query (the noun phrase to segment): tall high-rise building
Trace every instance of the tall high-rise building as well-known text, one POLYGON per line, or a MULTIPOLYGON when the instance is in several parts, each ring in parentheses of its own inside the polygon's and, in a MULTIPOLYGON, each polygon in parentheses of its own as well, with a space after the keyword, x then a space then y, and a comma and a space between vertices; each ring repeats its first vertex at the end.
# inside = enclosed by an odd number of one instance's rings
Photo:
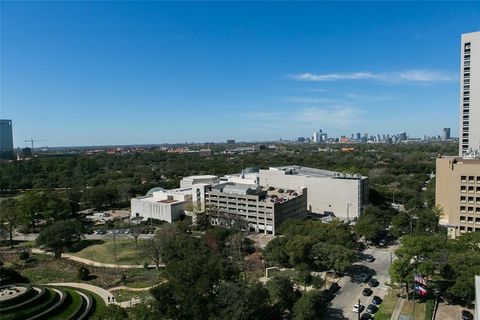
POLYGON ((449 132, 451 132, 450 128, 443 128, 443 140, 445 140, 445 141, 450 139, 451 137, 451 133, 449 132))
POLYGON ((9 160, 14 158, 13 138, 12 127, 12 121, 10 120, 4 119, 0 119, 0 159, 7 159, 9 160))
POLYGON ((478 153, 480 152, 480 61, 480 32, 462 34, 461 43, 461 55, 460 108, 461 119, 460 128, 459 156, 463 156, 478 153))
POLYGON ((314 133, 313 131, 313 135, 312 138, 313 142, 318 143, 320 142, 320 132, 315 131, 314 133))
MULTIPOLYGON (((443 211, 440 223, 447 227, 449 236, 453 238, 467 232, 480 232, 480 175, 480 32, 462 34, 461 47, 461 68, 460 91, 461 108, 459 157, 445 156, 436 159, 436 203, 443 211)), ((450 129, 444 128, 444 136, 450 133, 450 129)))

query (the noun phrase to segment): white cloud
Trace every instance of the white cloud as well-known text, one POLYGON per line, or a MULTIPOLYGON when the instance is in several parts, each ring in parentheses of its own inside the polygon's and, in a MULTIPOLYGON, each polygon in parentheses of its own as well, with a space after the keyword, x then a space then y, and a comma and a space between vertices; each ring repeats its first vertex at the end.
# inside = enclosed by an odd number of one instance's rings
POLYGON ((405 70, 407 71, 378 73, 372 72, 335 73, 319 74, 305 73, 289 75, 290 78, 299 81, 312 81, 316 82, 327 81, 358 80, 373 80, 394 83, 417 82, 425 83, 445 81, 455 81, 456 77, 455 75, 443 72, 426 70, 405 70))
POLYGON ((343 105, 331 105, 333 106, 317 107, 309 107, 298 109, 285 111, 253 113, 245 115, 249 118, 249 124, 256 127, 260 126, 269 128, 273 126, 277 128, 288 128, 309 127, 329 126, 336 128, 347 128, 353 124, 359 122, 359 117, 362 112, 361 110, 353 106, 343 105))

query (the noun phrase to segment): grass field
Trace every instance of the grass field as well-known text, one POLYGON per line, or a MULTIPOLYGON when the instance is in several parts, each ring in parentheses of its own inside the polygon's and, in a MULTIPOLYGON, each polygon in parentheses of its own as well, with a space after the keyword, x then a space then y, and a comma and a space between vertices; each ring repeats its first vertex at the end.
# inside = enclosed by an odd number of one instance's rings
POLYGON ((162 281, 163 270, 147 269, 142 268, 134 269, 105 268, 89 266, 85 266, 90 270, 90 279, 85 281, 79 280, 77 271, 83 264, 67 259, 62 259, 56 260, 50 255, 37 254, 33 255, 31 261, 26 265, 20 262, 17 254, 2 254, 3 261, 8 261, 4 266, 15 270, 28 279, 31 283, 44 284, 55 282, 83 282, 99 286, 104 288, 108 288, 119 285, 123 285, 136 288, 147 287, 157 284, 162 281), (122 275, 126 275, 126 281, 121 283, 122 275))
POLYGON ((133 298, 147 299, 152 297, 148 290, 144 291, 137 291, 121 290, 117 291, 119 292, 114 293, 115 299, 117 302, 128 301, 132 299, 133 298))
POLYGON ((69 295, 67 302, 67 307, 59 313, 55 315, 49 317, 50 320, 55 320, 68 319, 74 315, 79 309, 81 306, 82 300, 80 296, 75 290, 68 288, 63 288, 69 295))
POLYGON ((415 304, 413 300, 409 300, 411 301, 405 301, 401 313, 401 315, 409 316, 412 319, 424 319, 426 310, 426 305, 428 304, 424 302, 419 304, 418 300, 415 304))
POLYGON ((390 289, 388 292, 379 308, 379 309, 375 315, 375 319, 378 320, 390 320, 391 317, 396 306, 398 301, 398 297, 397 296, 398 290, 394 289, 390 289))
MULTIPOLYGON (((70 254, 83 258, 98 262, 115 264, 115 248, 113 240, 108 240, 100 244, 95 244, 87 247, 77 252, 70 254)), ((116 264, 135 264, 142 265, 149 259, 142 256, 141 252, 135 248, 134 242, 128 239, 116 240, 116 255, 117 257, 116 264)), ((139 247, 143 240, 139 240, 139 247)))

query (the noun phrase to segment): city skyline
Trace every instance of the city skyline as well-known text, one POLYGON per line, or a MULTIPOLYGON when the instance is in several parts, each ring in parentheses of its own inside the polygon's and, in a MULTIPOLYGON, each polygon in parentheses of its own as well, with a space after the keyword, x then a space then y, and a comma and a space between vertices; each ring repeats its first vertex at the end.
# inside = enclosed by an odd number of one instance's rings
POLYGON ((473 3, 353 3, 345 10, 340 3, 247 3, 223 4, 139 3, 3 3, 2 8, 2 113, 0 117, 13 120, 14 146, 27 147, 26 139, 42 139, 47 146, 145 144, 236 140, 241 141, 265 141, 306 136, 322 127, 331 137, 359 132, 368 134, 406 132, 415 137, 442 135, 442 127, 450 127, 455 137, 459 129, 459 53, 462 33, 478 31, 480 11, 473 3))

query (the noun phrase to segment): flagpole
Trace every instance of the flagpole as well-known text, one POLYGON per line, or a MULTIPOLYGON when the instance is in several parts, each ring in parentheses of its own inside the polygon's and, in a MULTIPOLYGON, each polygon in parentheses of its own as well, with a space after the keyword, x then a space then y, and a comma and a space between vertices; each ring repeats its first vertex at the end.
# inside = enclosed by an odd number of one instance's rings
POLYGON ((414 320, 416 319, 416 306, 415 295, 416 291, 415 282, 416 272, 416 268, 414 268, 414 276, 413 280, 414 278, 413 287, 413 316, 414 320))

